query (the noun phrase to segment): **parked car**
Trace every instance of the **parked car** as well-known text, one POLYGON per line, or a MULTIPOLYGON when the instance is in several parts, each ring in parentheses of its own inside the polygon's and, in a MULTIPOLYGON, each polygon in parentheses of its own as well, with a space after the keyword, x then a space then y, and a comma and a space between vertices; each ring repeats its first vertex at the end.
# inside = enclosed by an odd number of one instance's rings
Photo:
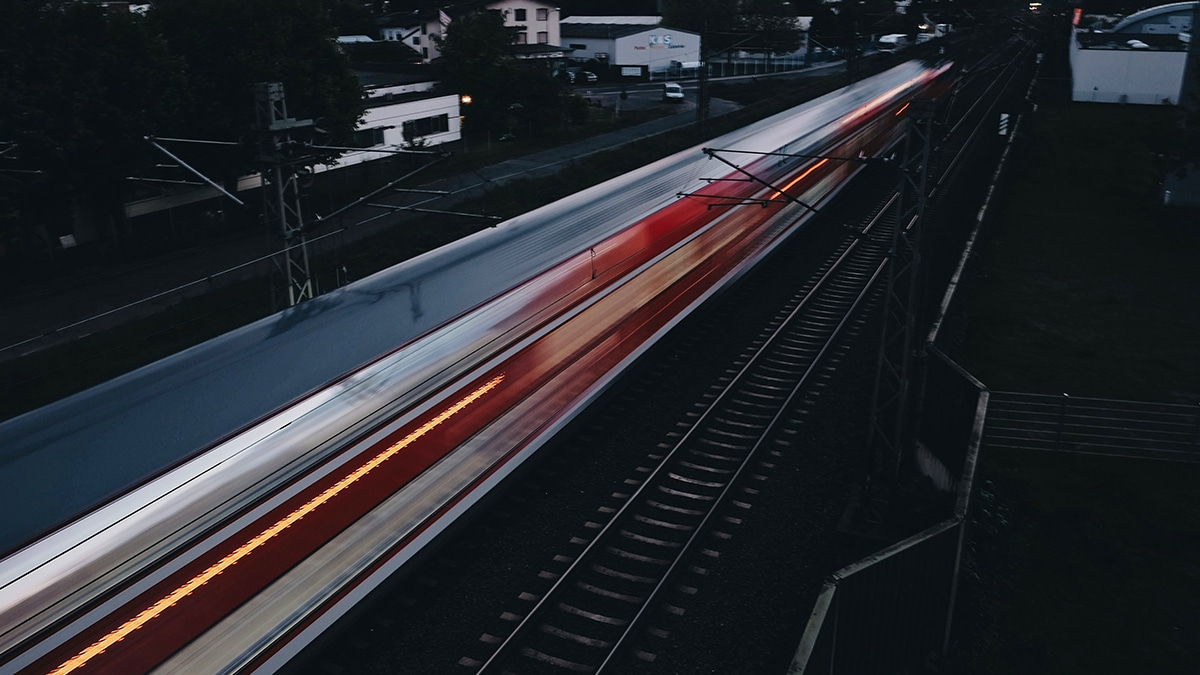
POLYGON ((685 96, 682 86, 676 83, 665 83, 663 91, 663 100, 667 102, 682 102, 685 96))
POLYGON ((598 78, 596 74, 590 71, 581 71, 576 75, 577 79, 581 78, 587 82, 597 82, 598 78))

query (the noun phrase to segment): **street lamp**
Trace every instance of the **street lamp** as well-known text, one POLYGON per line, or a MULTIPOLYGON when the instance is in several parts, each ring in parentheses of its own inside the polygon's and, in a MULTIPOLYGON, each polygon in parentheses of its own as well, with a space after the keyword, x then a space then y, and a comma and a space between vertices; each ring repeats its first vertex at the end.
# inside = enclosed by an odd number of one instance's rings
MULTIPOLYGON (((462 140, 464 153, 468 152, 464 120, 465 122, 465 115, 461 114, 461 108, 460 111, 459 120, 460 124, 459 127, 460 139, 462 140)), ((472 103, 472 97, 468 94, 462 94, 460 97, 460 105, 468 105, 472 103)))

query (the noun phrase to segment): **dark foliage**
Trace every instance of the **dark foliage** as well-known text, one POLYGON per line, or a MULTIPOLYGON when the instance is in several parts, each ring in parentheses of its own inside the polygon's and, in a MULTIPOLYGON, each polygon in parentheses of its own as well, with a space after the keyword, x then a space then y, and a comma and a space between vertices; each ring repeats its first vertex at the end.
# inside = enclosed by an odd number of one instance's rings
POLYGON ((546 66, 538 61, 519 61, 512 56, 513 32, 504 26, 503 19, 494 12, 477 12, 460 17, 450 24, 440 44, 442 53, 440 64, 444 70, 443 85, 451 90, 471 97, 471 103, 464 108, 465 132, 475 135, 492 134, 498 135, 514 134, 520 129, 538 129, 554 123, 560 117, 562 85, 552 78, 546 66))
POLYGON ((322 0, 161 0, 146 16, 65 0, 38 2, 0 0, 0 150, 5 161, 0 170, 0 257, 53 252, 58 237, 79 230, 80 222, 100 240, 119 240, 125 227, 122 204, 129 194, 127 177, 148 175, 164 158, 144 138, 149 136, 249 142, 242 148, 189 145, 188 160, 216 177, 231 177, 253 171, 254 83, 278 81, 285 84, 289 116, 322 118, 332 144, 347 144, 364 110, 361 88, 332 39, 335 33, 322 0))
POLYGON ((185 61, 172 53, 166 40, 133 14, 107 13, 95 5, 76 3, 31 3, 20 0, 1 0, 0 5, 0 142, 5 161, 0 170, 0 223, 7 246, 0 250, 0 261, 6 253, 14 264, 35 252, 49 250, 58 236, 69 233, 75 211, 90 211, 105 229, 118 217, 124 177, 155 159, 143 136, 156 128, 178 128, 192 101, 187 85, 185 61))
MULTIPOLYGON (((321 0, 164 0, 147 17, 168 39, 172 51, 186 60, 194 105, 188 116, 188 130, 195 138, 245 140, 254 123, 254 84, 262 82, 280 82, 284 85, 289 116, 299 119, 321 117, 333 145, 347 145, 364 109, 362 90, 347 61, 334 42, 335 32, 321 0)), ((241 174, 252 168, 253 144, 248 144, 241 163, 228 167, 241 174)))

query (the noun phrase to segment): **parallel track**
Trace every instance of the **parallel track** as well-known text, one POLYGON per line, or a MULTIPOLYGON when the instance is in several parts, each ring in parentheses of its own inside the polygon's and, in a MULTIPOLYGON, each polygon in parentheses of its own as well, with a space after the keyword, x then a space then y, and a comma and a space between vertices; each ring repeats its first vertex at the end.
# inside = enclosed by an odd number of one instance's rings
POLYGON ((550 587, 527 596, 538 598, 487 659, 464 658, 463 665, 478 664, 478 672, 603 672, 617 668, 642 631, 663 632, 651 624, 656 611, 681 612, 664 600, 664 591, 677 584, 681 575, 702 570, 713 552, 704 545, 718 523, 736 523, 756 478, 749 468, 773 446, 782 424, 803 402, 812 375, 880 278, 885 262, 886 222, 894 196, 878 208, 860 236, 848 241, 817 278, 794 296, 764 335, 759 346, 730 372, 726 384, 695 417, 695 424, 673 444, 652 455, 660 460, 627 496, 623 506, 611 512, 608 522, 587 524, 595 535, 578 548, 575 559, 558 561, 562 572, 543 573, 550 587))
MULTIPOLYGON (((666 638, 669 632, 657 618, 685 613, 677 598, 696 592, 688 577, 704 576, 719 553, 705 543, 730 536, 722 530, 737 524, 756 492, 753 465, 772 463, 767 451, 779 445, 782 423, 804 406, 811 375, 819 369, 824 356, 884 275, 893 193, 859 235, 828 261, 816 280, 798 292, 763 338, 761 346, 731 371, 723 389, 695 417, 695 424, 673 444, 665 444, 649 456, 660 461, 656 467, 641 467, 644 477, 626 480, 631 489, 621 507, 608 510, 608 522, 588 522, 591 537, 575 537, 575 557, 556 555, 556 567, 538 575, 545 587, 522 594, 523 608, 501 616, 510 625, 506 638, 503 628, 485 634, 481 644, 493 646, 492 654, 465 656, 458 663, 480 673, 621 672, 630 658, 653 662, 653 649, 641 649, 647 636, 666 638)), ((967 147, 974 145, 998 96, 1014 78, 1019 57, 997 69, 997 75, 938 144, 945 158, 930 191, 931 207, 954 179, 967 147)))

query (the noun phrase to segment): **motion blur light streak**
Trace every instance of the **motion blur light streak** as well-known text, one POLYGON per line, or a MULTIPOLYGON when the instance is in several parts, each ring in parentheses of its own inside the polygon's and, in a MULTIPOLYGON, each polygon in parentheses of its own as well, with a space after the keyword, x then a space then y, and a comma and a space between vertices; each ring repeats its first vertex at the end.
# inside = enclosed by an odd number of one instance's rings
POLYGON ((720 137, 708 145, 747 152, 753 181, 723 168, 713 179, 701 178, 710 156, 691 150, 680 152, 340 289, 322 313, 272 317, 0 426, 0 447, 19 449, 30 463, 6 465, 12 485, 0 494, 0 545, 12 554, 0 560, 0 673, 65 673, 226 672, 282 669, 391 574, 409 565, 455 527, 483 509, 488 492, 531 460, 554 433, 576 420, 604 389, 703 302, 724 290, 796 232, 821 226, 809 219, 875 157, 887 156, 904 138, 908 101, 939 97, 952 87, 953 65, 911 62, 720 137), (729 217, 698 200, 679 201, 680 193, 727 198, 766 206, 729 217), (29 469, 78 486, 67 502, 24 477, 29 469), (275 379, 287 369, 286 386, 246 387, 245 382, 275 379), (301 358, 317 349, 328 358, 301 358))
POLYGON ((827 158, 823 158, 798 176, 781 189, 777 190, 777 194, 772 197, 773 200, 776 197, 786 197, 786 191, 794 186, 809 175, 815 170, 830 160, 827 158))
POLYGON ((374 457, 329 488, 280 520, 166 596, 52 671, 50 675, 64 675, 78 669, 150 621, 224 571, 248 556, 275 536, 324 504, 421 437, 437 427, 499 385, 505 377, 501 373, 374 457))

